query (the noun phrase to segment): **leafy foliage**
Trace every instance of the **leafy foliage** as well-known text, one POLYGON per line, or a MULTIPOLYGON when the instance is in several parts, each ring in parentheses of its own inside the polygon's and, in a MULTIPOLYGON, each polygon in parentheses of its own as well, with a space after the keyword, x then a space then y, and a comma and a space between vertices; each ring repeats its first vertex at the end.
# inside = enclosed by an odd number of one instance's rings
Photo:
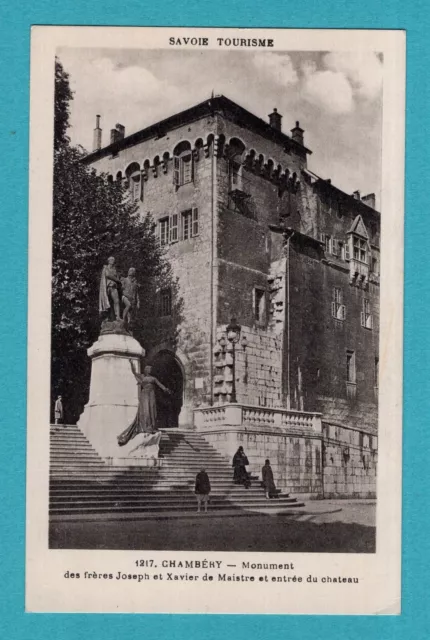
POLYGON ((60 61, 57 57, 55 60, 55 86, 54 109, 54 149, 57 150, 63 145, 69 142, 67 131, 69 127, 70 111, 70 103, 73 98, 73 93, 71 90, 69 82, 69 74, 65 71, 60 61))
MULTIPOLYGON (((152 306, 145 303, 145 299, 153 299, 154 287, 172 287, 176 301, 177 289, 172 277, 170 266, 155 238, 152 219, 148 216, 141 220, 137 205, 129 200, 127 191, 120 183, 110 181, 106 174, 99 174, 82 161, 85 155, 84 149, 71 146, 66 132, 69 118, 69 102, 73 96, 68 86, 68 77, 57 60, 56 66, 55 118, 54 179, 53 208, 52 303, 52 356, 51 379, 52 402, 58 392, 65 398, 66 420, 75 420, 81 412, 88 393, 90 365, 86 350, 97 338, 99 331, 98 297, 101 271, 109 256, 114 255, 120 275, 126 275, 129 267, 134 266, 141 286, 142 314, 137 320, 135 336, 142 341, 145 337, 145 312, 152 306)), ((175 314, 181 305, 175 301, 175 314)))

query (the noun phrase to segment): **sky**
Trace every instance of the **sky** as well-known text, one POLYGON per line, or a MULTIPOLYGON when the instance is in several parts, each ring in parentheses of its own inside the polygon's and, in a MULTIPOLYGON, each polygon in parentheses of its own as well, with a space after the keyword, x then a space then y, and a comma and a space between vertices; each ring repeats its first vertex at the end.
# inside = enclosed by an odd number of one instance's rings
POLYGON ((109 144, 109 132, 118 122, 125 126, 127 135, 209 98, 211 94, 224 95, 265 120, 275 106, 282 115, 283 132, 289 134, 297 119, 305 132, 305 144, 313 153, 308 160, 308 168, 323 178, 330 178, 333 184, 348 193, 358 190, 363 194, 375 193, 379 207, 381 172, 382 109, 382 77, 383 63, 378 53, 318 52, 216 51, 212 50, 186 51, 171 50, 63 48, 56 52, 69 75, 74 97, 71 107, 71 127, 69 134, 73 144, 80 144, 90 152, 96 114, 101 114, 102 146, 109 144))

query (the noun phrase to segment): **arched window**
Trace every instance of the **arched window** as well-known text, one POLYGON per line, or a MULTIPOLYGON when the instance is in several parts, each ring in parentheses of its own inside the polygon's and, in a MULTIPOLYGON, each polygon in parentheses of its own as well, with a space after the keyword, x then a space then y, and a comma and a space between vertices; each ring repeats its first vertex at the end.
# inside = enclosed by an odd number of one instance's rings
POLYGON ((174 164, 173 171, 173 182, 177 187, 192 182, 194 178, 193 156, 192 153, 191 145, 188 141, 184 141, 175 146, 173 160, 174 164))
POLYGON ((245 146, 242 141, 237 138, 232 138, 229 143, 226 152, 228 164, 229 182, 229 192, 243 192, 243 155, 245 150, 245 146))
POLYGON ((140 167, 138 163, 132 163, 126 170, 126 175, 129 186, 130 199, 134 202, 136 202, 142 199, 143 190, 142 189, 142 184, 140 167))

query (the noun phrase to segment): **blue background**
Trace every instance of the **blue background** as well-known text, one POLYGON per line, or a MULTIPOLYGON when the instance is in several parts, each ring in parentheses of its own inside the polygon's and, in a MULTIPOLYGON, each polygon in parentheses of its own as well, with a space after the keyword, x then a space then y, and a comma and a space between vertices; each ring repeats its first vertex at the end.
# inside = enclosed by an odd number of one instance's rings
POLYGON ((225 0, 145 3, 134 0, 96 2, 40 0, 33 4, 26 0, 20 3, 4 3, 0 8, 0 150, 1 156, 0 253, 2 264, 0 283, 2 306, 0 314, 1 375, 0 390, 0 488, 1 500, 0 537, 0 621, 1 637, 27 639, 87 637, 92 639, 128 638, 217 639, 225 637, 246 638, 355 639, 366 637, 381 640, 430 638, 430 622, 428 597, 430 517, 427 500, 429 495, 430 427, 429 421, 430 393, 429 323, 430 309, 430 263, 427 245, 430 229, 430 190, 427 184, 429 165, 428 118, 429 113, 430 11, 428 0, 405 2, 386 0, 335 1, 279 2, 272 0, 235 3, 225 0), (24 614, 24 575, 26 380, 27 245, 29 74, 29 45, 31 24, 207 26, 407 29, 407 142, 405 275, 403 538, 403 612, 400 617, 210 616, 73 615, 24 614))

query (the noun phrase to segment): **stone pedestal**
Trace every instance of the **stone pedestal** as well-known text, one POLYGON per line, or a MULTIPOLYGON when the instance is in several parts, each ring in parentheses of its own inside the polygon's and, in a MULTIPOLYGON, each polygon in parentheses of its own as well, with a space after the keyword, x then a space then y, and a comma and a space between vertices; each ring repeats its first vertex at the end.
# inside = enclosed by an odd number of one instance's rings
MULTIPOLYGON (((101 335, 97 341, 88 349, 88 355, 92 361, 91 378, 89 399, 80 418, 78 425, 99 455, 104 458, 118 458, 137 457, 131 455, 131 450, 138 445, 138 436, 125 447, 119 447, 117 440, 118 435, 128 427, 135 418, 138 405, 138 388, 130 366, 130 358, 134 363, 135 369, 140 373, 140 361, 145 352, 139 343, 131 335, 115 333, 107 333, 101 335)), ((156 453, 153 448, 152 454, 156 453)))

